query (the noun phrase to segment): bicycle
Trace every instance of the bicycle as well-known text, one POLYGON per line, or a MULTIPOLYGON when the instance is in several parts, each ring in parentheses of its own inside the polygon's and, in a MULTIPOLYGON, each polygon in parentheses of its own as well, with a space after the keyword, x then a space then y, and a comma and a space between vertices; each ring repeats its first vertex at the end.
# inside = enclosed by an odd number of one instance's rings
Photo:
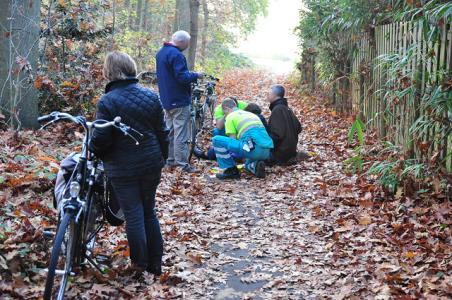
POLYGON ((88 147, 93 130, 97 128, 115 127, 131 138, 139 145, 138 141, 132 133, 142 136, 139 132, 121 122, 121 117, 116 117, 113 121, 99 120, 88 122, 83 116, 73 116, 67 113, 53 112, 51 114, 39 117, 38 122, 47 123, 40 128, 43 129, 55 123, 62 121, 70 121, 83 127, 85 134, 81 151, 73 171, 65 187, 64 196, 58 204, 58 224, 52 248, 45 286, 44 299, 52 299, 56 293, 55 299, 63 299, 69 277, 75 275, 75 270, 87 262, 101 272, 102 271, 92 256, 96 236, 105 224, 105 220, 109 221, 106 212, 111 191, 107 187, 107 180, 103 173, 102 162, 89 151, 88 147), (57 283, 54 275, 61 275, 61 280, 57 283))
MULTIPOLYGON (((197 140, 199 136, 205 128, 205 124, 207 113, 210 112, 210 128, 213 127, 214 114, 217 98, 216 90, 215 90, 217 82, 219 82, 219 79, 211 75, 205 75, 203 81, 192 84, 191 110, 190 125, 190 135, 188 143, 189 145, 189 160, 190 162, 195 148, 197 145, 197 140)), ((141 83, 155 85, 157 84, 157 74, 153 71, 142 71, 137 76, 141 83)))
POLYGON ((157 83, 157 76, 156 72, 152 71, 142 71, 136 76, 140 81, 141 83, 145 84, 154 85, 154 87, 157 83))
POLYGON ((214 112, 216 104, 217 98, 215 87, 219 79, 210 75, 205 75, 204 78, 207 79, 200 83, 200 82, 193 84, 192 89, 191 120, 190 118, 190 132, 189 149, 190 147, 189 161, 191 160, 194 150, 197 145, 197 140, 199 136, 206 128, 205 123, 208 110, 210 113, 210 124, 211 126, 206 129, 214 127, 213 126, 214 112))

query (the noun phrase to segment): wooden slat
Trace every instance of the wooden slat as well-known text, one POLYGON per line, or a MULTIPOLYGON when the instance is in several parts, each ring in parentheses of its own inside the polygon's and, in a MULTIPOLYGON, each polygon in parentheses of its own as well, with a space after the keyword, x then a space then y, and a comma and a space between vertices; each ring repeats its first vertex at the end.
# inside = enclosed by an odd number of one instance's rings
MULTIPOLYGON (((411 76, 412 83, 415 88, 418 86, 417 78, 418 70, 419 52, 420 54, 419 47, 419 41, 420 43, 419 34, 419 22, 414 22, 412 29, 412 46, 415 46, 415 50, 411 66, 412 70, 412 78, 411 76)), ((418 111, 417 95, 418 91, 416 89, 413 101, 413 106, 411 118, 410 127, 416 121, 417 109, 418 111)), ((416 150, 417 150, 415 143, 415 135, 409 133, 410 141, 409 149, 417 156, 416 150)))
MULTIPOLYGON (((391 110, 392 114, 391 123, 391 132, 392 142, 393 142, 398 145, 398 140, 396 128, 397 124, 397 120, 398 114, 397 105, 392 105, 391 110)), ((399 53, 400 35, 400 23, 395 23, 394 26, 394 33, 393 48, 391 52, 397 54, 399 53)))
MULTIPOLYGON (((448 32, 446 35, 448 40, 447 47, 446 71, 447 71, 449 75, 452 71, 452 23, 450 23, 448 27, 448 32)), ((448 156, 446 163, 447 170, 452 173, 452 155, 449 155, 452 151, 452 135, 449 135, 447 143, 447 150, 446 152, 448 156)))
MULTIPOLYGON (((438 61, 438 70, 442 70, 446 67, 445 63, 446 59, 446 53, 447 33, 446 28, 448 24, 444 24, 441 28, 441 35, 439 44, 438 61)), ((440 142, 438 145, 439 150, 441 150, 440 155, 440 159, 444 159, 446 157, 447 141, 446 132, 448 128, 442 125, 438 129, 440 138, 440 142)), ((438 84, 441 84, 444 78, 443 74, 438 74, 438 84)), ((447 113, 445 112, 443 116, 447 119, 447 113)))
MULTIPOLYGON (((353 111, 361 113, 366 121, 371 121, 369 126, 380 129, 383 124, 382 119, 376 116, 385 110, 384 99, 384 92, 386 83, 393 78, 388 78, 387 72, 377 65, 376 58, 386 54, 398 54, 401 58, 406 56, 410 48, 416 45, 408 64, 402 68, 402 75, 407 77, 408 82, 418 88, 418 94, 421 98, 431 88, 427 89, 430 84, 437 85, 441 84, 442 75, 437 72, 446 66, 450 69, 452 65, 452 37, 451 24, 444 25, 441 30, 441 41, 437 43, 429 43, 423 33, 423 24, 419 22, 402 22, 376 26, 374 33, 375 46, 373 46, 369 33, 364 33, 350 45, 350 49, 354 52, 351 65, 353 76, 350 88, 350 96, 353 111), (360 72, 364 66, 371 66, 370 72, 362 80, 360 72), (433 59, 429 55, 432 50, 436 53, 433 59), (424 79, 428 74, 434 76, 429 80, 424 79)), ((391 113, 387 121, 386 128, 387 138, 406 149, 412 149, 417 156, 421 155, 419 148, 413 139, 421 137, 421 141, 433 143, 429 155, 442 149, 441 158, 445 157, 452 147, 452 137, 445 137, 446 129, 439 125, 429 130, 427 134, 414 137, 411 133, 410 128, 419 116, 426 118, 427 114, 420 109, 419 96, 409 95, 400 100, 399 104, 386 107, 391 113), (446 140, 447 147, 440 145, 446 140)), ((447 168, 452 169, 452 158, 448 158, 446 164, 447 168)))

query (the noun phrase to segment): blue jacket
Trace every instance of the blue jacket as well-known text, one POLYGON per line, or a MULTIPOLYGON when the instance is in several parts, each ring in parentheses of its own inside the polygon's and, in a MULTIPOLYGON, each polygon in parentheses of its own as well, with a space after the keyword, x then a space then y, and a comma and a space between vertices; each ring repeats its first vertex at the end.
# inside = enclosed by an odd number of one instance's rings
POLYGON ((198 78, 198 74, 188 70, 186 58, 177 47, 169 43, 165 43, 163 47, 159 51, 156 56, 156 64, 157 78, 160 96, 161 101, 164 109, 168 110, 176 108, 188 106, 191 102, 191 83, 196 81, 198 78))
POLYGON ((112 82, 107 85, 106 93, 97 104, 96 118, 111 121, 117 116, 121 117, 122 122, 142 133, 143 137, 130 132, 139 142, 138 146, 132 139, 113 127, 101 129, 95 129, 90 144, 90 150, 102 159, 107 177, 118 177, 141 176, 161 169, 168 154, 168 133, 165 126, 163 110, 157 94, 150 89, 140 86, 136 77, 112 82))

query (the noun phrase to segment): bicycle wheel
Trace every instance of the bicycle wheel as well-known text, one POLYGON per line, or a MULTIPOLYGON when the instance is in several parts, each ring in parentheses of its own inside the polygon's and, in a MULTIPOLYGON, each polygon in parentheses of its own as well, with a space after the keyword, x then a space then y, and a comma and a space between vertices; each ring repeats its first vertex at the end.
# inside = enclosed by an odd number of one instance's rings
POLYGON ((190 120, 190 131, 189 150, 189 156, 188 161, 190 162, 193 155, 196 144, 197 134, 198 134, 198 130, 196 126, 196 117, 194 116, 192 116, 190 120))
POLYGON ((88 204, 89 203, 84 223, 83 246, 82 248, 83 250, 82 256, 91 254, 96 242, 96 235, 102 226, 98 226, 98 223, 101 223, 102 213, 102 209, 101 204, 103 200, 101 199, 102 195, 99 193, 93 193, 89 198, 88 204))
POLYGON ((209 98, 209 106, 210 116, 212 121, 212 125, 213 127, 213 123, 215 111, 217 99, 217 95, 216 94, 212 94, 209 98))
POLYGON ((201 108, 198 110, 196 120, 196 126, 197 132, 202 131, 204 128, 205 116, 207 109, 207 105, 205 104, 203 104, 201 108))
POLYGON ((44 299, 49 300, 53 298, 58 300, 63 299, 68 279, 71 274, 75 245, 75 239, 77 227, 76 228, 75 217, 73 212, 66 212, 59 225, 53 246, 46 281, 44 295, 44 299), (60 282, 55 281, 55 275, 62 275, 60 282), (57 270, 58 267, 64 267, 64 270, 57 270))

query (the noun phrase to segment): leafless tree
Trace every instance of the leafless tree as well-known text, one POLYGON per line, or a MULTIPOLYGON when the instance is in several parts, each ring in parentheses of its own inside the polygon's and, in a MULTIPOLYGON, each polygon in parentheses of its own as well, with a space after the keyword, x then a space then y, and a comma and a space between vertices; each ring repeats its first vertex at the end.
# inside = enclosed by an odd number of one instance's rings
POLYGON ((17 129, 24 127, 37 127, 38 105, 38 96, 33 84, 37 65, 39 40, 40 34, 40 0, 4 0, 0 12, 0 105, 1 111, 5 116, 5 121, 11 126, 17 129))

